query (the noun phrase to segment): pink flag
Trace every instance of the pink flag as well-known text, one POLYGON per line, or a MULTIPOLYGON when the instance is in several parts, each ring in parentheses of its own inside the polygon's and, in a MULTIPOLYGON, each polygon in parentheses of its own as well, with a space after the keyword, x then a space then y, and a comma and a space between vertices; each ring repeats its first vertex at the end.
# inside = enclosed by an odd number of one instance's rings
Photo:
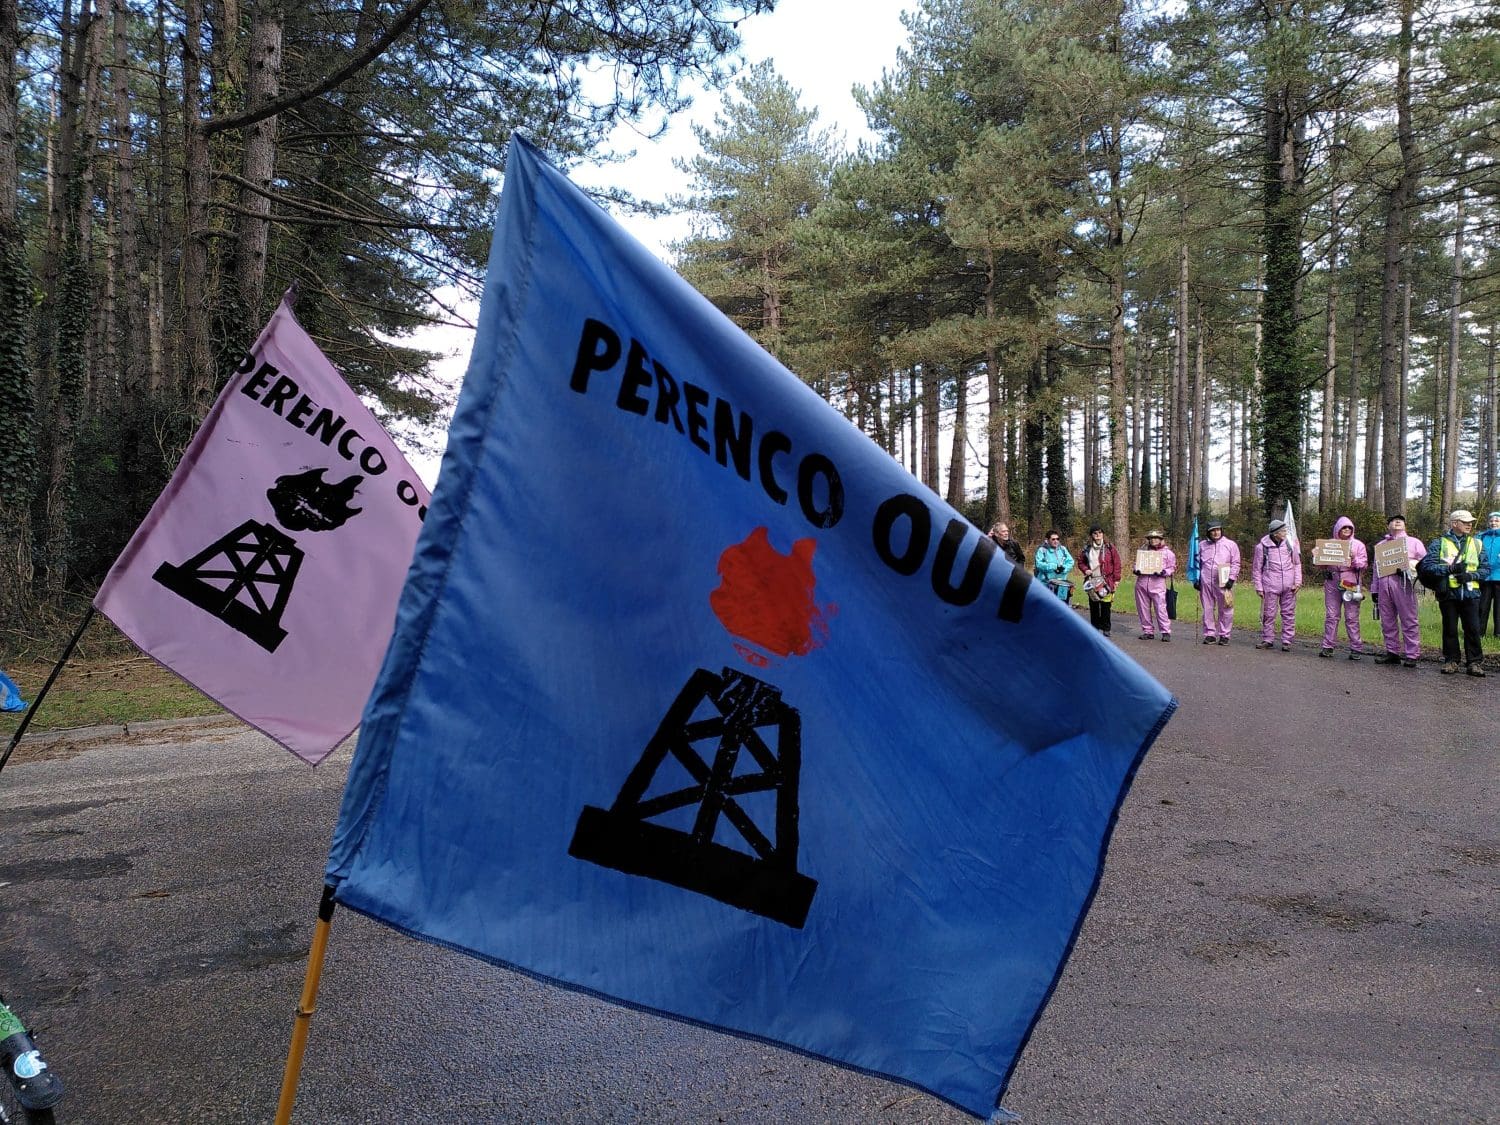
POLYGON ((430 495, 392 441, 299 324, 284 299, 189 444, 175 473, 106 578, 94 604, 145 652, 309 763, 316 764, 355 729, 393 630, 396 607, 430 495))

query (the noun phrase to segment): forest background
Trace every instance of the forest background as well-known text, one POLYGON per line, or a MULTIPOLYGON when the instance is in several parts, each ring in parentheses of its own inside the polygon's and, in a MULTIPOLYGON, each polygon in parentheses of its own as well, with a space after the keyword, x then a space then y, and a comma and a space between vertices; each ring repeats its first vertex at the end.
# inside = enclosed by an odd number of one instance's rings
POLYGON ((0 633, 14 645, 95 587, 163 485, 195 427, 287 285, 298 283, 297 317, 388 423, 430 423, 452 398, 412 333, 453 321, 481 282, 506 139, 521 129, 566 168, 598 154, 620 120, 659 123, 679 108, 688 77, 729 90, 669 206, 690 216, 692 234, 673 247, 682 274, 873 439, 982 527, 1004 517, 1028 539, 1098 518, 1122 544, 1148 519, 1181 536, 1193 515, 1220 514, 1247 537, 1288 497, 1315 527, 1348 510, 1367 532, 1399 510, 1424 534, 1459 500, 1488 511, 1497 493, 1496 325, 1500 318, 1500 9, 1461 0, 1197 0, 1167 4, 1093 0, 929 0, 914 6, 897 63, 858 93, 875 139, 847 152, 768 62, 732 75, 738 21, 772 7, 763 0, 531 0, 0 0, 0 633))

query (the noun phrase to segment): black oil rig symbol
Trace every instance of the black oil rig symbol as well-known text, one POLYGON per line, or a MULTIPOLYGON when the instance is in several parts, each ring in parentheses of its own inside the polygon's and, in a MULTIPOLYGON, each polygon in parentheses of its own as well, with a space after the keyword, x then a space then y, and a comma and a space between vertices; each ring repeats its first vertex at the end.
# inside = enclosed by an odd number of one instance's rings
MULTIPOLYGON (((155 581, 213 616, 273 654, 288 634, 280 622, 305 554, 294 540, 274 525, 249 519, 181 564, 163 562, 152 575, 155 581)), ((266 494, 279 521, 292 531, 323 531, 338 528, 362 510, 348 505, 363 477, 356 474, 332 485, 323 481, 323 467, 279 477, 266 494)))
POLYGON ((609 810, 585 806, 569 848, 569 855, 618 871, 659 880, 799 929, 804 925, 818 883, 797 871, 801 716, 782 700, 780 690, 741 671, 725 668, 720 675, 698 668, 673 702, 609 810), (650 797, 646 796, 669 754, 685 769, 693 784, 650 797), (756 793, 774 794, 773 822, 763 831, 737 798, 756 793), (653 818, 697 806, 690 831, 652 822, 653 818), (749 852, 714 841, 722 820, 735 831, 749 852), (711 762, 698 752, 698 744, 713 744, 711 762), (739 770, 746 763, 758 768, 739 770))

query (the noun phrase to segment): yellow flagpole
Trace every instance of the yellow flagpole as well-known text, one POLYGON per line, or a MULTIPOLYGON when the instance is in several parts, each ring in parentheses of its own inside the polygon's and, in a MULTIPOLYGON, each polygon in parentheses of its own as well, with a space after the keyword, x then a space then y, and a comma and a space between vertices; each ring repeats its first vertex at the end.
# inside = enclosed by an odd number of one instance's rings
POLYGON ((275 1125, 289 1125, 298 1085, 302 1060, 310 1028, 310 1021, 316 1006, 316 998, 335 905, 333 886, 325 885, 321 899, 303 987, 296 1016, 275 1119, 275 1125))

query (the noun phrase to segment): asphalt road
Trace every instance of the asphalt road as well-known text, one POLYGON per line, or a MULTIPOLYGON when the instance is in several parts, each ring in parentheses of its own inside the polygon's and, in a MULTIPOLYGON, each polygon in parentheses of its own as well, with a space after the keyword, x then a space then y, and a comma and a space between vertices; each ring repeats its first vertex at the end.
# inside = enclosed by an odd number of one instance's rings
MULTIPOLYGON (((1005 1104, 1027 1121, 1500 1121, 1500 678, 1440 677, 1431 663, 1413 670, 1255 650, 1243 635, 1226 648, 1140 642, 1117 628, 1116 639, 1176 693, 1183 706, 1146 760, 1123 811, 1105 879, 1064 978, 1015 1075, 1005 1104)), ((240 727, 23 748, 0 777, 0 986, 26 1012, 68 1087, 63 1123, 268 1122, 273 1113, 349 748, 314 771, 240 727)), ((928 1096, 786 1052, 611 1006, 423 944, 342 911, 337 914, 297 1104, 297 1122, 961 1122, 969 1119, 928 1096)))

